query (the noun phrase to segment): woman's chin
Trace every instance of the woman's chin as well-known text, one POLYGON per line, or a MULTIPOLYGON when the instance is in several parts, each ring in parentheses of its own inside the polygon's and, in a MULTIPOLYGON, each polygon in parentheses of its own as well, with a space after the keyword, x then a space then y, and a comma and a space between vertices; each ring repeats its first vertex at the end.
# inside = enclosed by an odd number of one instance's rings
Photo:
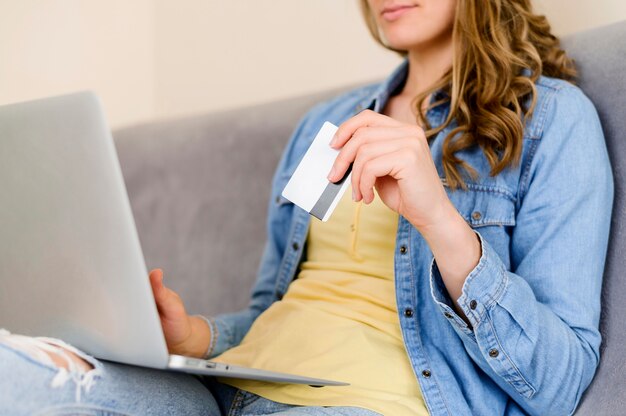
POLYGON ((397 31, 401 33, 394 33, 394 31, 383 32, 383 37, 385 45, 395 50, 399 50, 406 51, 412 49, 419 48, 420 45, 425 43, 429 40, 421 38, 423 37, 413 35, 411 36, 407 36, 407 31, 397 31))
POLYGON ((408 51, 413 50, 418 51, 424 49, 429 49, 436 45, 444 45, 448 43, 451 38, 451 33, 450 35, 434 33, 436 34, 431 35, 427 33, 414 34, 408 35, 406 30, 401 33, 397 33, 391 32, 383 33, 383 41, 386 46, 397 51, 408 51))
POLYGON ((420 42, 403 41, 399 41, 394 39, 391 40, 387 39, 385 41, 385 45, 388 47, 397 51, 410 51, 408 50, 419 48, 420 42))

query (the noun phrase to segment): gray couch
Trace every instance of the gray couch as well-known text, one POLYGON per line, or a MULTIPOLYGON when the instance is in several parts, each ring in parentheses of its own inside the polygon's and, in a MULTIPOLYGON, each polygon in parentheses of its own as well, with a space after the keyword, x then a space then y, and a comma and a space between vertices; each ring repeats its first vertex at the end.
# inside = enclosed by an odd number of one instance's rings
MULTIPOLYGON (((170 121, 150 123, 116 131, 114 135, 148 267, 160 267, 164 269, 166 283, 181 294, 191 313, 213 314, 239 310, 246 305, 262 250, 265 234, 265 220, 271 177, 281 152, 297 121, 311 106, 340 92, 328 92, 252 107, 170 121)), ((580 85, 597 106, 603 123, 614 172, 616 189, 611 237, 603 290, 603 310, 601 328, 604 337, 601 366, 576 415, 626 415, 626 279, 624 275, 626 246, 626 78, 626 22, 617 24, 572 36, 565 40, 565 48, 576 59, 582 74, 580 85)))

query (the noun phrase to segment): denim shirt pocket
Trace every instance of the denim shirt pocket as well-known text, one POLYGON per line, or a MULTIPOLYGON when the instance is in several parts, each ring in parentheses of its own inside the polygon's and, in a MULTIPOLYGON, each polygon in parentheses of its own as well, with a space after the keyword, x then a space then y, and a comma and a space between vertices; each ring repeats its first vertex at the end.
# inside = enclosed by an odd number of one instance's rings
POLYGON ((515 198, 513 194, 504 188, 493 185, 467 183, 467 189, 451 190, 446 186, 449 198, 465 221, 486 240, 490 243, 508 267, 509 261, 509 253, 510 233, 516 222, 516 213, 515 198))

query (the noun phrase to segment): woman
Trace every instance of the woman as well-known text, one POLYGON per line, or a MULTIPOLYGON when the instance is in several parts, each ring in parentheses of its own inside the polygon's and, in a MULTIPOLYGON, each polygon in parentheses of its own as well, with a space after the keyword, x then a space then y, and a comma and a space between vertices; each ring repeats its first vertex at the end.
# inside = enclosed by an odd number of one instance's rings
MULTIPOLYGON (((532 14, 529 0, 429 0, 403 1, 361 0, 365 16, 374 38, 407 58, 384 83, 358 89, 312 109, 296 129, 275 175, 268 222, 269 237, 249 309, 209 319, 188 316, 179 297, 163 285, 161 271, 152 271, 150 278, 171 353, 214 357, 218 360, 351 382, 351 387, 313 388, 229 379, 205 379, 209 394, 193 377, 100 363, 73 349, 68 363, 86 368, 76 384, 95 383, 76 408, 111 409, 123 414, 148 413, 258 415, 262 414, 395 415, 571 415, 598 365, 600 292, 612 202, 612 178, 602 133, 593 104, 569 81, 576 73, 544 18, 532 14), (352 192, 343 198, 329 223, 320 223, 278 196, 314 135, 326 119, 340 126, 331 146, 341 150, 328 179, 336 182, 352 164, 352 192)), ((35 397, 30 406, 66 403, 74 392, 68 387, 51 390, 52 364, 36 369, 46 358, 32 359, 42 351, 27 353, 34 340, 5 336, 0 349, 5 370, 36 383, 28 393, 15 386, 1 386, 15 399, 3 402, 27 414, 31 408, 20 399, 35 397)), ((49 350, 49 359, 58 359, 63 350, 49 350)))

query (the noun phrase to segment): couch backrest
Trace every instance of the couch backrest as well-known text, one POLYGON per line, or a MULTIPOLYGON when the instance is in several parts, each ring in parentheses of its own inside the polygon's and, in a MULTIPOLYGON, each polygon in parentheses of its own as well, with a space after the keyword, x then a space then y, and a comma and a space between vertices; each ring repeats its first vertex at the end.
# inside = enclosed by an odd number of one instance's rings
MULTIPOLYGON (((163 267, 168 284, 182 295, 191 313, 209 314, 238 310, 246 305, 259 261, 265 236, 265 218, 272 174, 280 154, 298 119, 314 104, 340 92, 332 91, 254 107, 178 120, 147 124, 115 132, 116 142, 148 267, 163 267)), ((624 193, 626 182, 626 22, 570 36, 564 43, 565 48, 576 60, 582 75, 580 85, 596 105, 601 117, 611 158, 615 181, 615 197, 611 235, 603 291, 603 310, 601 328, 603 339, 601 364, 593 383, 584 397, 576 415, 621 415, 626 407, 626 300, 626 202, 624 193)))
POLYGON ((626 21, 610 26, 574 35, 566 39, 564 47, 575 59, 581 73, 580 86, 595 104, 601 118, 613 169, 615 184, 615 198, 613 207, 612 226, 603 287, 601 331, 603 336, 600 366, 595 378, 578 409, 577 415, 621 415, 626 414, 626 266, 626 81, 626 21))
POLYGON ((337 93, 332 91, 231 111, 140 125, 115 131, 114 136, 146 262, 149 268, 162 267, 166 283, 181 294, 190 313, 212 314, 239 310, 247 305, 265 240, 265 223, 272 175, 285 145, 299 119, 316 103, 337 93))

